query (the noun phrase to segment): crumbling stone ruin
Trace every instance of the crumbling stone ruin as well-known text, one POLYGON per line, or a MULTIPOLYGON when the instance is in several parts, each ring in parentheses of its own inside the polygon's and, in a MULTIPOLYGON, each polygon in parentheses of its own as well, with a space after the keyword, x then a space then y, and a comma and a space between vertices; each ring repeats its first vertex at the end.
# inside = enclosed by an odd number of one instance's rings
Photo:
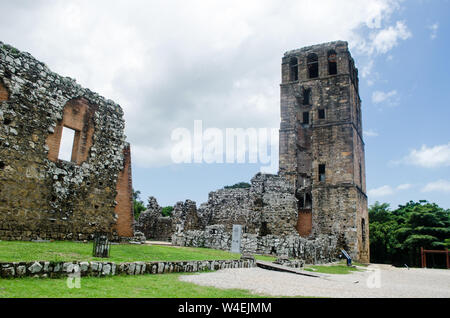
POLYGON ((274 235, 280 236, 289 235, 296 232, 295 228, 297 212, 296 211, 296 202, 294 189, 285 179, 275 175, 263 174, 259 173, 251 179, 251 184, 250 188, 231 189, 223 189, 210 193, 208 201, 200 206, 199 212, 205 226, 219 224, 224 225, 224 230, 228 232, 232 231, 233 224, 241 224, 245 233, 255 234, 259 236, 274 235))
POLYGON ((130 145, 125 141, 123 112, 120 106, 77 84, 75 80, 57 75, 30 55, 0 42, 0 239, 8 240, 57 239, 83 240, 92 238, 93 233, 104 232, 114 238, 133 237, 133 220, 130 145), (73 133, 68 145, 71 156, 62 160, 62 135, 67 136, 73 133))
POLYGON ((147 209, 140 214, 138 221, 135 225, 136 231, 142 232, 148 240, 153 240, 170 241, 171 237, 174 232, 173 218, 168 216, 164 217, 161 213, 163 208, 159 206, 155 197, 149 197, 148 200, 147 209))
POLYGON ((312 263, 327 262, 336 258, 336 237, 324 235, 320 235, 313 239, 300 237, 296 229, 297 219, 297 203, 294 186, 281 176, 258 173, 251 181, 251 187, 240 189, 222 189, 210 193, 208 201, 200 205, 198 212, 202 227, 194 230, 187 230, 179 227, 172 237, 172 243, 176 245, 185 246, 204 247, 229 250, 231 246, 233 224, 240 224, 244 228, 241 240, 241 253, 273 255, 284 255, 289 257, 300 258, 312 263))
POLYGON ((369 263, 369 244, 367 199, 365 185, 364 143, 362 138, 361 105, 358 89, 358 72, 348 49, 347 42, 337 41, 286 52, 282 60, 281 106, 279 175, 258 174, 251 181, 251 187, 247 189, 224 189, 209 193, 209 201, 201 205, 196 213, 200 221, 197 229, 183 227, 183 221, 171 219, 178 227, 173 231, 172 242, 178 245, 229 249, 231 245, 232 224, 241 224, 244 230, 241 243, 241 250, 246 253, 271 254, 299 258, 309 262, 320 262, 333 260, 339 255, 341 249, 347 250, 353 259, 369 263))
POLYGON ((358 84, 358 72, 348 49, 347 42, 337 41, 286 52, 282 60, 280 147, 279 174, 289 180, 295 187, 296 196, 298 200, 298 218, 297 229, 302 237, 314 237, 323 234, 336 236, 339 240, 339 246, 349 251, 352 257, 363 262, 369 262, 368 212, 365 178, 364 144, 362 133, 361 106, 358 84))
POLYGON ((135 225, 135 230, 143 233, 147 239, 156 240, 170 241, 174 233, 179 231, 197 229, 202 227, 202 221, 199 217, 195 201, 187 200, 184 202, 177 202, 174 207, 171 216, 162 216, 162 208, 157 202, 155 197, 150 196, 148 199, 147 209, 140 214, 138 221, 135 225))
MULTIPOLYGON (((208 201, 197 208, 195 202, 188 200, 175 204, 172 217, 162 217, 161 209, 154 198, 149 199, 148 210, 141 214, 136 228, 150 239, 172 240, 175 245, 230 249, 233 224, 242 225, 241 252, 267 254, 301 259, 306 262, 323 262, 335 259, 343 247, 355 260, 369 262, 368 215, 365 181, 364 147, 357 71, 346 42, 337 41, 286 52, 282 60, 280 145, 280 169, 278 175, 256 174, 249 188, 220 190, 210 193, 208 201)), ((0 239, 13 240, 48 239, 65 239, 82 240, 91 238, 94 233, 105 232, 114 238, 133 237, 133 220, 130 145, 125 141, 123 112, 120 106, 80 86, 72 79, 57 75, 31 56, 0 42, 0 189, 0 239), (69 157, 62 157, 65 136, 68 131, 72 132, 69 157)))

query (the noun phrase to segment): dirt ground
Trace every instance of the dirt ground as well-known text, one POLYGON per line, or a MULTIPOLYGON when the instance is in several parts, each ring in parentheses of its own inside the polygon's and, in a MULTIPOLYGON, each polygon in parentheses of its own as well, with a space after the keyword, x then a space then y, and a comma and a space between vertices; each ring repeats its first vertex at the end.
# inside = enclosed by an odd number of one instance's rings
POLYGON ((250 290, 255 293, 274 297, 285 296, 304 296, 342 298, 450 298, 450 270, 441 269, 397 268, 387 265, 372 264, 367 267, 360 267, 361 271, 353 272, 349 274, 322 274, 318 277, 310 277, 289 273, 266 270, 261 268, 239 269, 226 269, 215 272, 181 276, 180 280, 206 286, 213 286, 219 288, 233 288, 250 290))

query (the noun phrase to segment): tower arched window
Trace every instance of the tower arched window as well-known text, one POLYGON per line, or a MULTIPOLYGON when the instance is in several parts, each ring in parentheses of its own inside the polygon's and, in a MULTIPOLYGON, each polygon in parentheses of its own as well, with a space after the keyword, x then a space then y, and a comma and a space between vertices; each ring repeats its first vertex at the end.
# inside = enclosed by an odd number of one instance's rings
POLYGON ((303 100, 302 104, 305 105, 311 105, 311 88, 303 88, 303 100))
POLYGON ((289 64, 290 66, 290 81, 297 81, 298 79, 298 60, 296 57, 292 57, 289 64))
POLYGON ((329 52, 328 50, 328 71, 329 75, 333 75, 337 74, 337 68, 336 53, 334 50, 330 50, 329 52))
POLYGON ((317 78, 319 74, 318 59, 318 58, 317 54, 313 53, 312 53, 307 56, 307 62, 308 72, 309 78, 317 78))
POLYGON ((361 220, 361 231, 362 239, 362 243, 365 244, 366 240, 366 227, 365 220, 363 217, 361 220))

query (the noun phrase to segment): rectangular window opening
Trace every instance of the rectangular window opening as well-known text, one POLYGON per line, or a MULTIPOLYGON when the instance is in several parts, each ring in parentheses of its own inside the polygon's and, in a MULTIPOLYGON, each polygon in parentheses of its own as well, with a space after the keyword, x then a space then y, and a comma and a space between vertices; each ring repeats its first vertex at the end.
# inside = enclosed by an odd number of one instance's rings
POLYGON ((311 209, 312 205, 312 200, 311 195, 310 193, 306 193, 305 196, 305 208, 307 209, 311 209))
POLYGON ((336 75, 337 73, 337 67, 336 62, 330 62, 329 65, 329 75, 336 75))
POLYGON ((291 81, 298 81, 298 66, 296 65, 291 67, 291 81))
POLYGON ((366 239, 366 235, 365 220, 366 219, 362 218, 361 223, 361 229, 362 241, 363 245, 365 245, 366 239))
POLYGON ((309 88, 307 89, 303 89, 303 105, 311 105, 311 100, 310 102, 311 94, 311 89, 309 88))
POLYGON ((318 115, 319 119, 324 119, 325 117, 325 110, 323 109, 319 109, 318 111, 318 115))
POLYGON ((304 199, 301 195, 298 199, 298 208, 299 210, 304 208, 304 199))
POLYGON ((303 122, 301 123, 305 124, 309 124, 309 112, 303 112, 303 122))
POLYGON ((321 181, 321 182, 325 181, 325 164, 319 164, 319 181, 321 181))
POLYGON ((63 127, 62 132, 58 157, 58 159, 66 161, 72 161, 72 154, 76 131, 72 129, 67 127, 63 127))
POLYGON ((292 57, 289 63, 290 65, 290 81, 298 81, 298 60, 296 57, 292 57))

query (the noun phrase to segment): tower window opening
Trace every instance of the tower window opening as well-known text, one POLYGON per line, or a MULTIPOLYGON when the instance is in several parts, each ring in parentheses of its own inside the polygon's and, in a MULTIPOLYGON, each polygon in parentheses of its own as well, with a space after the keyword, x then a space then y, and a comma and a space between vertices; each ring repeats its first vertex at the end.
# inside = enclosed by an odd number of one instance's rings
POLYGON ((297 81, 298 79, 298 60, 296 57, 292 57, 290 60, 290 81, 297 81))
POLYGON ((318 118, 320 119, 324 119, 325 117, 325 110, 323 109, 319 109, 318 112, 318 118))
POLYGON ((298 199, 298 209, 303 209, 305 206, 305 204, 303 196, 300 196, 298 199))
POLYGON ((306 209, 310 209, 312 206, 312 200, 311 195, 310 193, 306 193, 305 195, 305 199, 304 206, 306 209))
POLYGON ((325 164, 319 164, 318 171, 319 169, 319 181, 321 182, 325 181, 325 168, 326 168, 325 164))
POLYGON ((270 232, 268 228, 268 223, 266 222, 261 222, 260 233, 261 236, 265 236, 270 234, 270 232))
POLYGON ((365 244, 366 240, 366 233, 365 220, 363 217, 361 220, 361 229, 362 241, 363 245, 365 244))
POLYGON ((303 105, 311 105, 311 88, 306 88, 308 89, 303 89, 303 105))
POLYGON ((336 53, 334 50, 330 50, 328 53, 328 71, 329 75, 333 75, 337 74, 337 66, 336 57, 336 53))
POLYGON ((305 124, 309 124, 309 112, 303 112, 303 122, 301 123, 305 124))
POLYGON ((317 54, 313 53, 312 53, 308 55, 307 60, 307 64, 309 76, 309 78, 317 78, 319 75, 319 71, 318 58, 317 54))

